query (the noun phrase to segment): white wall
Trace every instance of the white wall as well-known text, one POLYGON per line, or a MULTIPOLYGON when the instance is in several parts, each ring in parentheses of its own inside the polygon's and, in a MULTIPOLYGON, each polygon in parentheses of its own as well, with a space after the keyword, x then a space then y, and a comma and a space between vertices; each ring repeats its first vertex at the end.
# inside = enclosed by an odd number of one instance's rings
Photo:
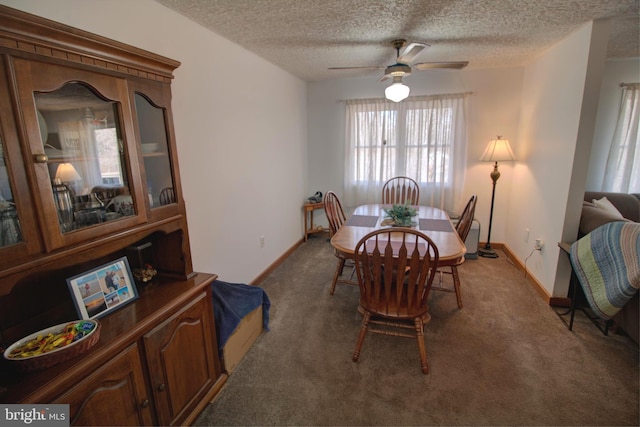
POLYGON ((301 204, 305 198, 307 153, 306 148, 306 83, 151 0, 0 0, 0 3, 104 36, 181 61, 172 86, 174 120, 183 188, 186 200, 194 270, 217 273, 223 281, 250 282, 302 237, 301 204), (259 238, 265 235, 265 247, 260 249, 259 238))
POLYGON ((614 59, 606 62, 602 80, 598 109, 587 179, 586 189, 592 191, 600 191, 607 159, 620 107, 622 89, 620 83, 629 83, 640 82, 640 58, 631 59, 614 59))
MULTIPOLYGON (((468 198, 475 193, 479 196, 476 215, 481 224, 482 240, 486 240, 489 217, 492 184, 489 176, 492 170, 492 164, 478 162, 489 140, 499 135, 514 140, 518 125, 523 68, 504 68, 480 70, 434 70, 414 73, 405 79, 411 90, 411 95, 422 95, 465 92, 471 91, 468 125, 467 173, 465 182, 464 199, 457 210, 461 211, 468 198)), ((340 100, 361 98, 384 97, 384 88, 389 84, 377 82, 380 76, 376 74, 368 77, 350 78, 308 83, 308 98, 309 182, 306 193, 311 194, 317 190, 324 192, 332 189, 341 197, 343 190, 344 158, 345 147, 344 124, 345 105, 340 100)), ((498 180, 491 241, 504 242, 508 195, 511 185, 512 165, 505 163, 500 166, 502 177, 498 180)), ((322 215, 318 215, 321 219, 318 223, 326 224, 326 220, 322 215)))
POLYGON ((519 159, 514 171, 514 181, 510 196, 506 243, 520 259, 525 259, 531 253, 534 239, 541 238, 547 243, 542 252, 534 252, 527 267, 545 288, 549 295, 566 296, 569 275, 568 264, 565 254, 559 254, 558 242, 563 240, 563 234, 572 226, 576 234, 580 207, 572 205, 567 228, 565 222, 570 191, 583 192, 599 90, 599 79, 605 58, 608 27, 589 23, 552 47, 526 68, 524 80, 520 123, 518 137, 519 144, 516 153, 519 159), (525 229, 531 230, 529 241, 525 243, 525 229), (558 279, 556 275, 559 261, 563 267, 558 279))

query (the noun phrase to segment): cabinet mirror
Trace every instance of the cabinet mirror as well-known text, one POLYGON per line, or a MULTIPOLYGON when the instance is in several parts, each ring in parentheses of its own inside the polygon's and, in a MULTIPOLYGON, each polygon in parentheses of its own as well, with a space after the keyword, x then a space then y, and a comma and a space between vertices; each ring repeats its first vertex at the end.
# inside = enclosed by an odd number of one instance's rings
POLYGON ((156 207, 176 203, 173 180, 168 149, 167 130, 165 123, 165 110, 157 106, 145 96, 139 93, 135 93, 135 105, 141 144, 141 150, 144 161, 150 207, 156 207))
POLYGON ((118 111, 118 104, 103 97, 89 86, 79 82, 69 82, 52 92, 35 92, 34 96, 44 151, 48 159, 47 164, 61 231, 65 233, 104 222, 111 221, 127 216, 136 215, 130 190, 118 111))

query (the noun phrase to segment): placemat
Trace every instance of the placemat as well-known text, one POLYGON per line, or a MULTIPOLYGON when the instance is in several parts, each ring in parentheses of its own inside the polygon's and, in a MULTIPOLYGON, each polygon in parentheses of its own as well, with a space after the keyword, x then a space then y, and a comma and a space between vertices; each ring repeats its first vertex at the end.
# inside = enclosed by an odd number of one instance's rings
POLYGON ((353 215, 347 220, 346 225, 350 226, 363 227, 371 227, 369 228, 375 227, 377 222, 378 218, 377 216, 357 215, 353 215))
POLYGON ((430 231, 447 232, 452 232, 453 230, 451 223, 447 220, 433 219, 423 218, 419 220, 419 226, 420 230, 430 231))

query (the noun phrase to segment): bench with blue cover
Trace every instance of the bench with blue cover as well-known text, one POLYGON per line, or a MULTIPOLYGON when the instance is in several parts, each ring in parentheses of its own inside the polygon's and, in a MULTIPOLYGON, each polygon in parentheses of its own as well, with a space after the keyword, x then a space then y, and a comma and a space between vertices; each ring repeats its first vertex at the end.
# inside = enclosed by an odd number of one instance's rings
POLYGON ((213 303, 219 354, 222 355, 222 350, 228 339, 231 336, 245 316, 260 306, 262 306, 263 319, 263 329, 268 332, 270 302, 269 298, 265 291, 260 287, 237 283, 230 283, 219 280, 215 280, 211 285, 212 291, 213 303))

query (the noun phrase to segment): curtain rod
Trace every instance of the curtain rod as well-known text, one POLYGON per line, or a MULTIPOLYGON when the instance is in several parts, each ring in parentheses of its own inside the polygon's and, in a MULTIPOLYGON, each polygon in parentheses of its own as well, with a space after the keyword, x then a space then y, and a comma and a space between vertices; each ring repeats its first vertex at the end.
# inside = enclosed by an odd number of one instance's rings
POLYGON ((626 83, 622 82, 624 83, 620 83, 620 87, 639 87, 640 85, 640 83, 636 82, 637 83, 626 83))

